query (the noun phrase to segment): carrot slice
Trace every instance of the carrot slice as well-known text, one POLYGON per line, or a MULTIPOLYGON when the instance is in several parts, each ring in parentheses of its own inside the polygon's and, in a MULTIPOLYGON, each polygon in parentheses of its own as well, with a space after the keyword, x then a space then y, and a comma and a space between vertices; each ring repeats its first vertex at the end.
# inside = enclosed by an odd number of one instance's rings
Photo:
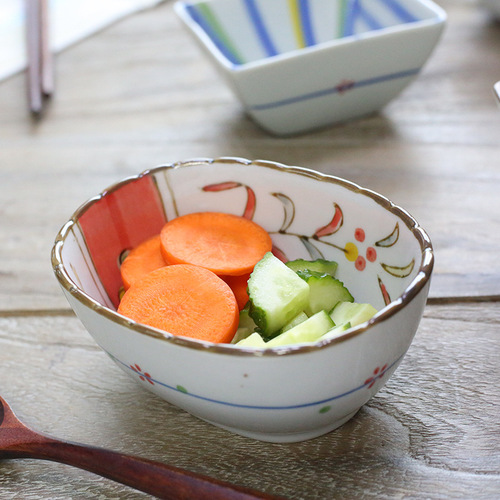
POLYGON ((233 292, 236 298, 238 305, 239 310, 243 309, 247 303, 249 299, 248 291, 247 290, 248 280, 250 276, 250 272, 240 276, 221 276, 222 279, 229 285, 233 292))
POLYGON ((168 264, 178 264, 185 263, 197 265, 208 269, 219 275, 241 275, 251 272, 256 263, 272 248, 272 242, 268 233, 260 226, 251 220, 235 215, 216 212, 201 212, 184 215, 173 219, 165 224, 161 232, 161 247, 163 256, 168 264))
POLYGON ((136 281, 155 269, 167 265, 161 253, 160 238, 160 234, 148 239, 132 249, 121 265, 120 270, 123 283, 125 291, 136 281))
POLYGON ((181 264, 162 267, 151 272, 133 284, 125 293, 118 307, 118 312, 137 322, 163 330, 172 334, 217 343, 226 343, 231 341, 238 327, 239 313, 235 297, 229 286, 220 278, 210 271, 198 266, 181 264))

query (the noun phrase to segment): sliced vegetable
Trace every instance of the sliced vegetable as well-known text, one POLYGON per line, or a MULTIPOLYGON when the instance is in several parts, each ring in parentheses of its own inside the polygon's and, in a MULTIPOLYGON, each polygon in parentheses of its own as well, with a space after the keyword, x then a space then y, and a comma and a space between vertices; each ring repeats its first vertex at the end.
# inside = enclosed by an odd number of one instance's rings
POLYGON ((303 322, 275 337, 265 344, 268 348, 292 344, 315 342, 323 335, 334 327, 333 321, 326 311, 320 311, 303 322))
POLYGON ((343 283, 330 274, 336 272, 336 263, 320 259, 311 262, 301 259, 283 264, 280 260, 267 253, 256 266, 248 282, 249 303, 245 311, 245 320, 240 322, 239 332, 232 342, 240 346, 262 348, 269 348, 286 345, 309 343, 336 338, 350 328, 368 320, 378 311, 369 304, 355 303, 352 295, 343 283), (308 291, 298 284, 297 278, 305 283, 308 291))
POLYGON ((272 242, 270 236, 261 226, 246 218, 230 214, 215 212, 199 212, 180 216, 166 223, 161 232, 161 243, 162 253, 167 264, 191 264, 200 266, 210 270, 219 275, 239 276, 251 272, 256 264, 264 255, 272 249, 272 242))
POLYGON ((160 236, 157 235, 143 242, 131 250, 120 266, 120 272, 125 290, 127 290, 134 282, 143 277, 150 272, 166 265, 166 263, 162 255, 160 247, 160 236))
POLYGON ((286 262, 286 265, 296 272, 299 271, 313 271, 318 272, 322 274, 328 274, 332 276, 335 276, 337 270, 338 264, 337 262, 323 259, 318 259, 310 261, 303 259, 298 259, 286 262))
POLYGON ((369 304, 355 303, 352 295, 342 282, 335 278, 338 263, 322 259, 311 260, 297 259, 285 263, 274 254, 270 236, 264 229, 246 218, 218 212, 200 212, 179 217, 165 224, 160 234, 143 242, 131 251, 122 264, 121 271, 125 292, 117 311, 136 321, 174 334, 217 343, 231 343, 245 347, 273 347, 335 338, 350 328, 369 320, 378 311, 369 304))
POLYGON ((244 308, 248 302, 249 298, 247 290, 248 282, 250 276, 249 272, 245 274, 240 276, 220 276, 231 288, 235 296, 240 310, 244 308))
POLYGON ((133 284, 125 293, 118 307, 118 312, 137 322, 163 330, 173 334, 216 343, 231 342, 238 327, 239 314, 236 300, 233 293, 227 284, 212 272, 199 266, 180 264, 163 267, 151 272, 133 284))
POLYGON ((249 315, 254 321, 264 337, 270 338, 284 326, 307 307, 309 299, 309 285, 269 251, 255 266, 248 282, 249 304, 249 315))
POLYGON ((310 316, 322 310, 330 311, 340 302, 347 301, 351 302, 355 300, 341 281, 328 274, 323 274, 318 272, 307 270, 297 271, 297 275, 305 281, 309 286, 310 290, 309 301, 304 311, 310 316))
POLYGON ((320 341, 332 339, 341 336, 344 332, 350 328, 351 328, 351 324, 348 322, 335 327, 331 329, 323 335, 318 339, 320 341))
POLYGON ((239 316, 239 321, 238 328, 231 342, 231 343, 235 344, 251 335, 255 331, 256 327, 255 323, 249 315, 249 307, 247 306, 240 311, 239 316))
POLYGON ((252 334, 236 343, 240 347, 251 347, 253 348, 266 347, 267 345, 260 334, 256 332, 253 332, 252 334))
POLYGON ((365 322, 372 318, 377 312, 377 311, 372 305, 364 303, 345 302, 341 302, 331 311, 330 315, 336 326, 349 322, 350 326, 353 327, 365 322))
POLYGON ((294 317, 291 321, 284 325, 280 331, 280 333, 282 333, 294 327, 308 319, 308 315, 304 312, 300 312, 297 316, 294 317))

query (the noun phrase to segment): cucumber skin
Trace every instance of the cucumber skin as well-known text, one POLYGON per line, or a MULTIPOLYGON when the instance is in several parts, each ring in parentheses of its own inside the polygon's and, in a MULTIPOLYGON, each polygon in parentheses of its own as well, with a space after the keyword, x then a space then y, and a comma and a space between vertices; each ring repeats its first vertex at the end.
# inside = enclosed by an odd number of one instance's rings
POLYGON ((310 261, 303 259, 297 259, 290 261, 286 262, 286 265, 296 272, 299 271, 312 271, 330 275, 335 276, 338 267, 338 263, 334 261, 330 261, 325 259, 318 259, 310 261))
POLYGON ((310 316, 321 310, 333 310, 338 303, 343 302, 354 302, 354 298, 349 291, 340 280, 330 275, 310 270, 305 270, 301 271, 297 271, 297 275, 303 279, 310 286, 310 293, 309 304, 304 311, 310 316))
POLYGON ((255 266, 248 281, 249 307, 249 314, 265 339, 272 338, 286 324, 306 308, 309 300, 309 286, 292 270, 269 251, 255 266))
POLYGON ((334 327, 327 332, 318 339, 318 341, 321 341, 334 338, 340 336, 346 331, 351 328, 351 323, 347 322, 334 327))
POLYGON ((304 321, 308 319, 308 317, 306 313, 305 312, 301 312, 296 316, 289 322, 282 327, 279 332, 279 334, 281 334, 290 329, 296 326, 304 321))
POLYGON ((369 319, 378 311, 369 304, 355 303, 353 297, 341 281, 334 277, 337 266, 337 262, 320 259, 311 262, 301 259, 284 263, 269 252, 256 266, 248 282, 249 303, 240 314, 240 327, 232 343, 243 347, 256 348, 276 347, 301 343, 311 343, 341 336, 343 332, 369 319))

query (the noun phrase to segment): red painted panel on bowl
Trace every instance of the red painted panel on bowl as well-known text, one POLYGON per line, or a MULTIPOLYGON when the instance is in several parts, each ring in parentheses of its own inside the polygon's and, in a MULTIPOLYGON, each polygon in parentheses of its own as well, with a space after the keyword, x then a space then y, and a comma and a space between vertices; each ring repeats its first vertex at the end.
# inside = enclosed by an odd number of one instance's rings
POLYGON ((119 301, 119 294, 122 284, 119 268, 121 255, 125 250, 130 249, 146 239, 158 233, 167 220, 160 195, 152 177, 148 176, 139 178, 107 193, 79 217, 79 224, 85 238, 87 246, 97 273, 111 301, 117 306, 119 301))

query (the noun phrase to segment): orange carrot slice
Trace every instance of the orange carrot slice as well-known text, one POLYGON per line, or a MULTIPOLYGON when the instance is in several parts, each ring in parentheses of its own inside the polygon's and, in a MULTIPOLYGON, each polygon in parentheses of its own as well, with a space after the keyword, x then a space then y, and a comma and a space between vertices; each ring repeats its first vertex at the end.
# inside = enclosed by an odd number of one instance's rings
POLYGON ((167 265, 161 253, 160 238, 160 234, 148 239, 132 249, 121 265, 120 270, 123 283, 125 291, 136 281, 155 269, 167 265))
POLYGON ((243 309, 247 303, 249 299, 247 288, 248 284, 248 280, 250 276, 250 272, 240 276, 221 276, 222 279, 229 285, 233 292, 236 298, 238 305, 239 310, 243 309))
POLYGON ((198 266, 181 264, 162 267, 151 272, 133 284, 125 293, 118 307, 118 312, 137 322, 163 330, 172 334, 215 343, 226 343, 231 341, 238 327, 239 313, 235 297, 229 286, 220 278, 210 271, 198 266))
POLYGON ((242 275, 251 272, 256 263, 272 248, 272 242, 268 233, 260 226, 251 220, 235 215, 216 212, 199 212, 181 216, 166 223, 161 232, 161 247, 163 256, 168 264, 177 264, 186 263, 200 266, 208 269, 219 275, 242 275))

